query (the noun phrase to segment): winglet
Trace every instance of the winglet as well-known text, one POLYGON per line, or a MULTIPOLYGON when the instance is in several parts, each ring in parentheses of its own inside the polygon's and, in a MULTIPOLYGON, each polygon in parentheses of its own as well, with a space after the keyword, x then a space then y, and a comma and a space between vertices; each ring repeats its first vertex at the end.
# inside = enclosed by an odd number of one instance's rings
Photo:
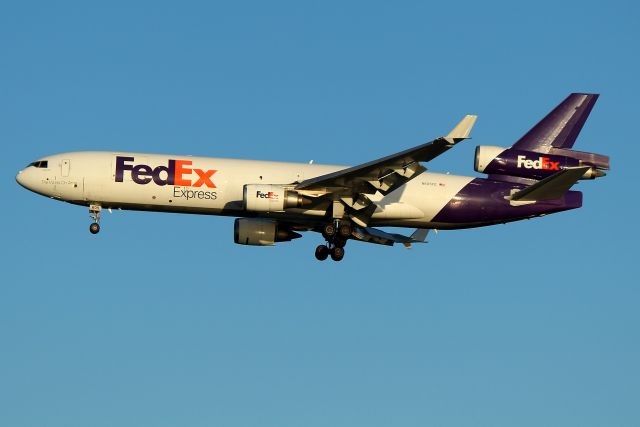
POLYGON ((464 139, 469 139, 471 131, 477 119, 477 115, 466 115, 449 133, 445 138, 457 142, 464 139))

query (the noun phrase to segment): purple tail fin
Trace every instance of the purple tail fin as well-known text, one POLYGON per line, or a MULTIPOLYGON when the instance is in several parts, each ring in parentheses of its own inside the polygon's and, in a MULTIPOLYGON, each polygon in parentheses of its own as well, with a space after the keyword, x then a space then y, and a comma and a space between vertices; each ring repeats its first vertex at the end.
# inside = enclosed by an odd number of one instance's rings
POLYGON ((546 116, 514 144, 512 148, 543 153, 548 153, 555 149, 570 149, 574 144, 576 139, 599 96, 598 94, 572 93, 546 116))

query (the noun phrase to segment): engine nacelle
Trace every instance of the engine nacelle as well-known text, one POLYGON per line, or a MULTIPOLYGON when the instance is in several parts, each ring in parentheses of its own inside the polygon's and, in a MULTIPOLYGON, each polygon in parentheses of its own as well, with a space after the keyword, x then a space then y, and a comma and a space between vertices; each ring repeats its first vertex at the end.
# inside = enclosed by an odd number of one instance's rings
POLYGON ((485 169, 501 154, 507 150, 507 148, 495 146, 477 146, 475 151, 474 166, 474 170, 481 173, 492 173, 490 172, 485 172, 485 169))
POLYGON ((274 220, 250 218, 237 218, 234 224, 234 242, 237 244, 259 246, 269 246, 279 242, 290 241, 301 236, 301 235, 283 226, 274 220))
POLYGON ((289 188, 281 185, 265 184, 246 184, 243 192, 244 206, 247 211, 260 212, 276 212, 283 211, 288 208, 302 207, 306 205, 310 204, 310 200, 289 188))
POLYGON ((539 180, 550 176, 568 167, 585 166, 592 166, 581 179, 591 179, 605 175, 593 165, 575 158, 565 156, 512 149, 493 146, 477 146, 475 154, 474 170, 487 174, 506 175, 539 180))

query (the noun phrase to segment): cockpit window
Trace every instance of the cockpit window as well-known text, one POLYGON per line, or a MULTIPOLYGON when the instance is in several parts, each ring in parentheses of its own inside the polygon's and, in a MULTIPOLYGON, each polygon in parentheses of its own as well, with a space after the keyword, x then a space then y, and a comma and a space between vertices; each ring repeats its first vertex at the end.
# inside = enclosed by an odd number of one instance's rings
POLYGON ((48 161, 46 160, 41 160, 43 161, 38 161, 30 163, 28 166, 32 166, 38 168, 48 168, 48 161))

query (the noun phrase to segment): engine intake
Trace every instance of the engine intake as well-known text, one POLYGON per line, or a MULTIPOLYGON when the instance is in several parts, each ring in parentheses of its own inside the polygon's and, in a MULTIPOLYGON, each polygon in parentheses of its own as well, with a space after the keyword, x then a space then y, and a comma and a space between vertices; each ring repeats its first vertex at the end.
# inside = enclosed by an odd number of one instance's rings
POLYGON ((277 242, 289 241, 301 237, 301 235, 284 226, 276 221, 267 219, 243 218, 237 218, 234 224, 234 242, 237 244, 257 246, 268 246, 273 245, 277 242))

